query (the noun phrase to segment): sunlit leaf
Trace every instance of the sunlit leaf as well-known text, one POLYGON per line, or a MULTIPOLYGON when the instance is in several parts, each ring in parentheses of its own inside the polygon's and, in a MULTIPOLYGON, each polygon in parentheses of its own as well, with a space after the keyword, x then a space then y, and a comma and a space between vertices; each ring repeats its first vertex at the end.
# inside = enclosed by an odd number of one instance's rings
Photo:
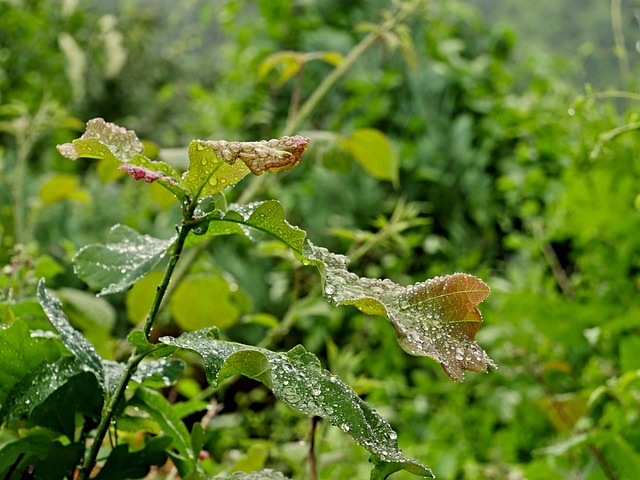
POLYGON ((496 366, 474 339, 475 334, 482 322, 482 316, 477 307, 489 294, 490 289, 483 281, 472 275, 460 273, 439 277, 405 287, 388 280, 382 280, 360 277, 347 270, 348 258, 315 246, 307 239, 304 231, 286 222, 282 207, 277 201, 272 200, 241 207, 231 205, 226 213, 212 211, 208 235, 226 233, 247 233, 239 226, 249 226, 269 233, 287 244, 304 263, 316 266, 324 279, 324 296, 333 305, 353 305, 368 314, 384 316, 392 323, 400 344, 404 350, 413 355, 428 356, 440 363, 447 374, 455 381, 463 380, 463 370, 483 372, 496 366))
POLYGON ((340 53, 332 51, 324 52, 307 52, 285 51, 280 51, 267 56, 261 63, 259 67, 258 74, 260 78, 264 78, 267 74, 273 70, 279 70, 280 74, 277 81, 278 85, 283 85, 288 80, 300 72, 306 63, 315 60, 321 60, 332 65, 336 66, 342 62, 343 57, 340 53))
POLYGON ((277 398, 302 414, 321 416, 353 437, 355 441, 378 457, 380 461, 412 465, 416 473, 425 477, 432 477, 431 471, 417 461, 404 457, 398 447, 396 434, 387 422, 338 378, 321 368, 320 363, 316 357, 299 346, 286 353, 276 353, 266 349, 217 340, 206 331, 187 332, 177 338, 163 337, 162 342, 199 353, 203 358, 208 381, 213 387, 229 376, 241 374, 259 381, 271 389, 277 398))
POLYGON ((162 240, 146 235, 142 235, 129 227, 122 225, 115 225, 111 230, 105 244, 94 244, 83 247, 76 255, 73 260, 75 272, 80 278, 92 288, 101 289, 98 295, 104 295, 123 291, 150 272, 164 256, 175 240, 175 236, 167 240, 162 240))
POLYGON ((230 186, 234 185, 250 172, 256 175, 260 175, 265 172, 276 172, 291 168, 299 162, 302 154, 310 142, 308 138, 296 136, 265 141, 253 142, 237 142, 194 140, 189 147, 189 155, 190 163, 188 172, 183 176, 182 184, 191 191, 192 197, 197 199, 209 195, 217 193, 230 186))

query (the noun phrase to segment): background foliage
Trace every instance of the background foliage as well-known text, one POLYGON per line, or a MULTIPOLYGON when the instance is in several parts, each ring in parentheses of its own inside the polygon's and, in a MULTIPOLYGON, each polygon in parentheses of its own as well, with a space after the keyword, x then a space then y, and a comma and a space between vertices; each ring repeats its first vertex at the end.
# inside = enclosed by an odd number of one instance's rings
MULTIPOLYGON (((402 353, 388 323, 348 308, 330 309, 321 296, 318 278, 273 242, 250 243, 240 238, 215 239, 196 251, 183 275, 186 287, 176 289, 156 335, 205 327, 186 323, 185 308, 217 314, 224 337, 281 351, 302 343, 389 420, 405 453, 430 465, 439 478, 632 478, 640 462, 639 387, 640 268, 638 139, 635 130, 610 138, 602 134, 638 122, 637 24, 615 24, 617 8, 627 20, 637 2, 612 0, 609 10, 579 8, 581 22, 543 6, 527 21, 538 32, 589 31, 578 46, 567 43, 554 57, 519 24, 510 29, 489 24, 478 9, 466 2, 430 2, 427 14, 410 18, 405 29, 414 50, 380 45, 368 52, 327 96, 300 132, 314 139, 309 155, 296 169, 265 185, 259 196, 279 198, 292 222, 305 228, 314 242, 353 256, 352 271, 405 284, 461 270, 484 278, 494 291, 483 308, 485 323, 476 337, 500 367, 488 375, 468 374, 464 384, 452 384, 433 362, 402 353), (359 129, 377 129, 390 141, 397 160, 396 181, 386 181, 364 169, 343 144, 359 129), (229 292, 225 303, 207 304, 207 292, 224 284, 229 292)), ((251 140, 280 136, 298 96, 306 99, 334 65, 321 59, 306 62, 303 76, 279 82, 279 66, 267 72, 261 66, 268 56, 283 51, 348 53, 364 35, 358 24, 378 21, 389 2, 292 1, 64 2, 0 0, 0 264, 0 314, 7 325, 20 317, 33 328, 50 329, 35 301, 37 280, 43 276, 64 302, 65 313, 106 358, 122 359, 126 330, 142 321, 159 276, 154 272, 126 293, 96 299, 73 274, 69 260, 82 246, 101 241, 115 222, 164 239, 180 216, 159 187, 144 189, 114 174, 107 165, 63 160, 53 146, 76 138, 86 119, 100 116, 134 130, 169 163, 192 138, 251 140)), ((226 381, 213 395, 216 413, 206 426, 204 440, 212 472, 272 467, 299 479, 308 475, 304 461, 308 424, 250 380, 226 381)), ((365 478, 367 473, 366 453, 335 427, 321 425, 317 448, 321 478, 365 478)), ((202 370, 192 366, 187 377, 165 394, 172 401, 210 399, 202 370)), ((510 18, 508 8, 477 1, 491 10, 486 19, 510 18)), ((8 427, 0 437, 4 443, 18 434, 8 427)))

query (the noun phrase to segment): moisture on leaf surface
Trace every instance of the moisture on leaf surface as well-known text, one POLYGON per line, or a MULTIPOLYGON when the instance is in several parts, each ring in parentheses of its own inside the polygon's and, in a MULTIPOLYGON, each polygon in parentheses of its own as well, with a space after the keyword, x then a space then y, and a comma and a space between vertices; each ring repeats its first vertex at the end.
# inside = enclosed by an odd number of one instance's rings
POLYGON ((386 279, 382 280, 356 276, 347 269, 348 257, 332 253, 324 248, 315 246, 307 239, 305 231, 287 223, 282 205, 273 199, 244 206, 231 205, 226 212, 214 211, 207 217, 210 221, 208 235, 235 234, 246 234, 244 227, 252 227, 271 234, 286 244, 305 264, 314 265, 320 272, 325 282, 323 294, 332 305, 353 305, 367 314, 384 316, 392 323, 400 344, 405 351, 413 355, 427 356, 439 362, 449 377, 456 381, 464 380, 463 370, 483 372, 496 366, 474 339, 476 333, 482 322, 482 316, 477 307, 490 293, 488 285, 473 275, 458 273, 435 278, 404 287, 386 279))
POLYGON ((165 240, 158 239, 147 235, 142 235, 129 227, 122 225, 115 225, 109 233, 106 244, 94 244, 83 247, 73 259, 76 274, 91 287, 100 290, 99 295, 111 294, 123 291, 150 272, 159 262, 174 242, 175 237, 165 240))
POLYGON ((227 377, 237 374, 241 374, 259 381, 271 389, 277 398, 302 414, 323 417, 353 437, 355 441, 367 449, 382 463, 394 463, 411 472, 426 477, 433 477, 430 469, 418 462, 402 455, 397 443, 397 435, 390 425, 338 378, 322 368, 317 358, 299 345, 285 354, 264 349, 215 339, 207 329, 183 334, 179 338, 164 337, 160 340, 166 344, 194 351, 203 356, 208 382, 214 386, 227 377))

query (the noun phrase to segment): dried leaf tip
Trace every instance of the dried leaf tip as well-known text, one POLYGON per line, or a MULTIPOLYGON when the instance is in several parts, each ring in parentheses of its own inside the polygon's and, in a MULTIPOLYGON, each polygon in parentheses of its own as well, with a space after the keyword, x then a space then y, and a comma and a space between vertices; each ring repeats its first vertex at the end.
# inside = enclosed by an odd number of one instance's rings
POLYGON ((277 139, 252 142, 233 142, 221 140, 215 141, 197 141, 202 145, 211 148, 215 155, 232 165, 239 159, 243 161, 254 175, 260 175, 266 171, 273 173, 294 167, 300 160, 303 153, 311 142, 310 138, 299 136, 287 136, 277 139))

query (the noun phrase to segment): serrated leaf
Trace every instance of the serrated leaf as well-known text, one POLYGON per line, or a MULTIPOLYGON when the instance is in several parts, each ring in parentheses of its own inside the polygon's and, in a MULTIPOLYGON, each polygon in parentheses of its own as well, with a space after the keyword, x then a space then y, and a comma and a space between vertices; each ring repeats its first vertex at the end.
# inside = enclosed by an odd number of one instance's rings
POLYGON ((463 370, 486 372, 488 367, 496 366, 474 339, 475 334, 482 322, 482 315, 476 306, 490 294, 490 288, 481 280, 474 276, 462 273, 438 277, 406 287, 401 286, 391 281, 358 277, 347 270, 348 257, 333 254, 308 242, 304 256, 314 262, 325 278, 324 296, 334 305, 354 305, 365 313, 386 316, 394 327, 399 342, 403 349, 412 355, 427 356, 439 362, 447 374, 455 381, 463 381, 463 370))
POLYGON ((302 154, 311 140, 300 136, 294 136, 266 141, 252 142, 237 142, 194 140, 189 147, 189 154, 190 164, 188 172, 183 176, 182 183, 191 193, 194 200, 205 196, 217 193, 230 186, 234 185, 250 172, 256 175, 260 175, 266 171, 275 173, 295 166, 300 160, 302 154))
POLYGON ((158 239, 147 235, 142 235, 129 227, 119 224, 112 227, 105 244, 94 244, 83 247, 73 258, 74 270, 79 277, 92 288, 100 289, 99 296, 120 292, 125 290, 152 270, 161 260, 175 241, 175 236, 167 240, 158 239))
POLYGON ((396 441, 397 436, 388 423, 339 379, 320 367, 316 357, 299 346, 286 353, 277 353, 261 348, 217 340, 206 331, 183 333, 179 338, 162 337, 161 342, 196 352, 202 356, 208 381, 214 387, 223 379, 236 374, 241 374, 260 381, 270 388, 277 398, 302 414, 322 416, 353 437, 355 441, 370 451, 384 462, 406 463, 412 465, 425 477, 432 477, 431 470, 418 462, 403 456, 396 441))
POLYGON ((2 367, 0 371, 0 406, 4 404, 8 394, 14 386, 24 378, 37 370, 41 364, 54 363, 61 355, 61 347, 59 338, 39 336, 32 336, 26 323, 22 319, 17 319, 9 326, 0 326, 0 363, 2 367))
POLYGON ((356 130, 348 137, 343 140, 342 144, 354 157, 366 171, 378 179, 391 181, 396 186, 398 182, 399 172, 399 162, 389 140, 383 133, 375 129, 365 128, 356 130))
POLYGON ((226 213, 212 212, 208 235, 214 235, 220 232, 247 234, 240 226, 255 228, 271 234, 289 246, 304 263, 314 265, 320 272, 325 284, 323 294, 332 305, 353 305, 368 314, 386 317, 392 323, 402 349, 413 355, 427 356, 439 362, 449 377, 456 381, 464 380, 463 370, 483 372, 496 366, 474 339, 475 334, 482 322, 482 316, 477 307, 489 294, 490 289, 483 281, 472 275, 461 273, 439 277, 405 287, 388 280, 382 280, 360 277, 348 271, 347 266, 349 259, 345 256, 334 254, 323 248, 314 246, 306 237, 305 231, 291 225, 285 219, 282 207, 275 199, 242 207, 231 205, 226 213))
POLYGON ((161 466, 167 461, 167 455, 165 451, 171 444, 171 439, 167 437, 161 437, 148 440, 142 449, 134 451, 129 451, 129 446, 126 444, 117 445, 110 453, 105 464, 101 468, 99 474, 95 476, 95 480, 120 480, 124 478, 133 479, 146 477, 150 470, 151 466, 161 466))
POLYGON ((153 161, 141 154, 144 149, 143 143, 139 140, 134 132, 105 121, 101 117, 87 121, 85 133, 73 142, 56 146, 58 150, 63 156, 73 160, 80 158, 92 158, 101 160, 101 178, 106 181, 116 178, 115 174, 108 174, 103 168, 120 168, 137 179, 144 179, 149 182, 157 181, 170 191, 178 198, 183 200, 187 193, 179 181, 180 175, 175 169, 166 163, 153 161))
POLYGON ((213 212, 207 235, 236 234, 246 234, 250 233, 242 226, 251 227, 268 233, 274 236, 291 248, 295 252, 301 253, 306 237, 305 231, 289 224, 285 218, 285 213, 281 204, 275 200, 261 201, 244 206, 230 205, 226 213, 218 211, 213 212))
POLYGON ((101 358, 97 353, 93 345, 84 338, 78 331, 73 328, 62 310, 61 304, 59 300, 49 294, 45 287, 45 283, 41 280, 38 285, 37 297, 45 313, 60 335, 62 341, 65 346, 75 357, 84 370, 92 372, 96 377, 99 383, 103 385, 104 376, 101 358))
POLYGON ((110 158, 125 163, 132 159, 134 155, 142 153, 144 147, 133 131, 122 128, 101 118, 95 118, 87 122, 85 131, 81 137, 71 143, 64 144, 57 147, 59 152, 64 156, 70 159, 75 160, 82 157, 102 159, 103 158, 110 158))

